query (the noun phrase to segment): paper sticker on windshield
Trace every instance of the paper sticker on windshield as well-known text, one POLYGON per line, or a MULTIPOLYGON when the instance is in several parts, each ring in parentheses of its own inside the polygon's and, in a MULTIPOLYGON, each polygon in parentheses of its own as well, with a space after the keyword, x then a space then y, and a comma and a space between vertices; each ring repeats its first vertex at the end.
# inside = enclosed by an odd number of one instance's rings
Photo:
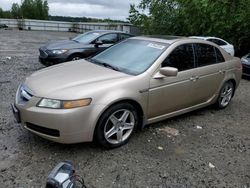
POLYGON ((165 48, 165 46, 153 43, 150 43, 146 46, 153 48, 155 48, 161 50, 165 48))

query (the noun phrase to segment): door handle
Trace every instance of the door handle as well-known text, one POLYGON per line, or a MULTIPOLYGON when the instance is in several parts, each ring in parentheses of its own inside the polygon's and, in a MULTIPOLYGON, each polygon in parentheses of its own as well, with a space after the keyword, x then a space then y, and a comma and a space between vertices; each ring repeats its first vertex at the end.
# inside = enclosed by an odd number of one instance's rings
POLYGON ((188 80, 192 81, 196 81, 196 78, 194 77, 192 77, 188 80))
POLYGON ((197 76, 193 76, 188 80, 192 81, 195 81, 199 79, 201 77, 197 76))
POLYGON ((220 70, 219 73, 221 74, 225 74, 226 71, 224 70, 220 70))

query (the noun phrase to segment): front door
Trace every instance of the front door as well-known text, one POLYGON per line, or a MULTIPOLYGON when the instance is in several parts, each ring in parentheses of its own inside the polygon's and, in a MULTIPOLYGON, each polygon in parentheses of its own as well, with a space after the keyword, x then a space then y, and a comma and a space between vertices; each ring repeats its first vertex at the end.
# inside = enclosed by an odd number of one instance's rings
POLYGON ((168 66, 170 67, 174 67, 178 69, 178 75, 174 77, 167 77, 160 79, 151 78, 150 82, 149 96, 148 107, 148 117, 149 119, 183 109, 188 107, 194 105, 195 99, 194 91, 195 85, 195 80, 196 70, 193 68, 195 67, 193 45, 191 44, 185 44, 177 47, 173 50, 170 54, 163 62, 161 66, 164 67, 168 66))

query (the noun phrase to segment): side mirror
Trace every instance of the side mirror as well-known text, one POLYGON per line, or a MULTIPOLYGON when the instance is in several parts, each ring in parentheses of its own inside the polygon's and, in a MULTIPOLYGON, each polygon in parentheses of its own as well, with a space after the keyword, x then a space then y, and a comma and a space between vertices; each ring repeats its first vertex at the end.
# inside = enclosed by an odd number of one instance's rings
POLYGON ((161 68, 160 68, 159 72, 155 74, 154 78, 157 79, 161 79, 167 77, 172 77, 177 76, 178 72, 178 69, 173 67, 163 67, 161 68))
POLYGON ((95 47, 97 47, 104 44, 103 43, 103 42, 98 40, 96 41, 95 42, 95 47))

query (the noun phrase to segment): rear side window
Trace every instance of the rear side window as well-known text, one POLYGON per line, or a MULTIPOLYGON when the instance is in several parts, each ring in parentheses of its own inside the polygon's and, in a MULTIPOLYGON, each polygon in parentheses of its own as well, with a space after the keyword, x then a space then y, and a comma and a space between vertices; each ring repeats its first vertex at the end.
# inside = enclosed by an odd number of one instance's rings
POLYGON ((217 62, 217 63, 221 63, 226 61, 225 60, 222 54, 218 48, 214 47, 216 52, 217 62))
POLYGON ((174 67, 178 69, 178 71, 182 71, 194 68, 194 55, 193 48, 192 44, 183 44, 185 45, 181 45, 175 48, 165 60, 163 61, 162 66, 163 67, 169 66, 170 67, 174 67))
POLYGON ((206 44, 195 44, 196 57, 196 61, 197 67, 207 66, 208 65, 215 64, 217 61, 216 52, 213 46, 206 44))

